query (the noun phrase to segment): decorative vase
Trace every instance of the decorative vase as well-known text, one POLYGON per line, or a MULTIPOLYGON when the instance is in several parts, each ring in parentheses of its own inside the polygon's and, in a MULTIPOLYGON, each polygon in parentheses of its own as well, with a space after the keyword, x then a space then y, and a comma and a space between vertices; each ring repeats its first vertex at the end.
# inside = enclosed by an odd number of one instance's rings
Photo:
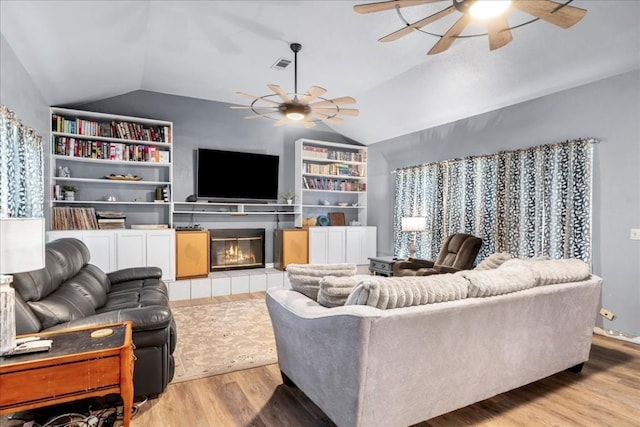
POLYGON ((69 201, 75 201, 75 192, 71 191, 65 191, 64 194, 64 200, 69 201))
POLYGON ((293 200, 291 199, 287 199, 286 202, 289 206, 290 205, 293 203, 293 200))

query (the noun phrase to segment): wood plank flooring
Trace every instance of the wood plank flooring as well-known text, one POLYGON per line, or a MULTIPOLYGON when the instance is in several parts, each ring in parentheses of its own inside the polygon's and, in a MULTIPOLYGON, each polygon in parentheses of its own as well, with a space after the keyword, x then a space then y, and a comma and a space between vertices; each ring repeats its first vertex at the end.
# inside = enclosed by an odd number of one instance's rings
MULTIPOLYGON (((462 426, 640 426, 640 346, 595 334, 589 361, 580 374, 564 372, 419 424, 420 427, 462 426)), ((334 426, 328 417, 299 390, 282 385, 278 366, 276 364, 177 384, 171 384, 160 398, 145 403, 132 421, 132 427, 162 426, 231 427, 237 426, 294 427, 334 426)), ((238 299, 243 297, 231 296, 220 300, 238 299)), ((265 297, 263 293, 250 297, 265 297)))

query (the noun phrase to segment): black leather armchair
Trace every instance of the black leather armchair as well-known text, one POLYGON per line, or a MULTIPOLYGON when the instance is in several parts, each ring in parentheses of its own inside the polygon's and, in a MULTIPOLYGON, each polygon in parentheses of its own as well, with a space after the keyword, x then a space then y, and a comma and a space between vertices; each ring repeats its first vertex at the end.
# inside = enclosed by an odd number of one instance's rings
POLYGON ((125 269, 106 274, 96 266, 89 264, 90 252, 83 242, 77 239, 64 238, 46 244, 46 265, 44 269, 14 275, 13 283, 16 291, 16 328, 18 334, 28 334, 59 329, 119 322, 128 320, 132 321, 134 352, 136 359, 134 367, 134 396, 154 397, 163 392, 173 377, 175 364, 172 355, 176 345, 176 328, 169 305, 167 286, 161 279, 162 271, 156 267, 146 267, 125 269))
POLYGON ((412 258, 404 261, 398 261, 394 264, 393 273, 394 276, 422 276, 447 273, 454 273, 458 271, 472 269, 476 258, 482 246, 482 239, 473 235, 462 233, 457 233, 448 236, 442 246, 439 254, 437 260, 433 261, 412 258))

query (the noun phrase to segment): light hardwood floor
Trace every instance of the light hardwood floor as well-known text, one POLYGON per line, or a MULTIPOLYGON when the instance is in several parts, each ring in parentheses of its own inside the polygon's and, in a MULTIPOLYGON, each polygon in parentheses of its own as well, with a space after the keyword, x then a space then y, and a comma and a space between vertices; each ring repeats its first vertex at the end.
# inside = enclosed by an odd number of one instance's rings
MULTIPOLYGON (((419 424, 420 427, 435 426, 640 426, 640 346, 595 334, 590 359, 579 374, 564 372, 419 424)), ((171 384, 160 398, 144 403, 132 423, 132 427, 163 426, 231 427, 260 426, 272 427, 297 426, 334 426, 328 417, 299 390, 282 385, 278 365, 261 367, 177 384, 171 384)))

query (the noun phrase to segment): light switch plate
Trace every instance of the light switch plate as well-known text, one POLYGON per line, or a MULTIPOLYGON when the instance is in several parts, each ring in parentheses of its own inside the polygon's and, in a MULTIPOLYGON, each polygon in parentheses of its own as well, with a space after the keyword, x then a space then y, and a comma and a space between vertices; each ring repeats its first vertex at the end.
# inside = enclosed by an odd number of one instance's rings
POLYGON ((630 236, 631 240, 640 240, 640 229, 631 229, 630 236))

